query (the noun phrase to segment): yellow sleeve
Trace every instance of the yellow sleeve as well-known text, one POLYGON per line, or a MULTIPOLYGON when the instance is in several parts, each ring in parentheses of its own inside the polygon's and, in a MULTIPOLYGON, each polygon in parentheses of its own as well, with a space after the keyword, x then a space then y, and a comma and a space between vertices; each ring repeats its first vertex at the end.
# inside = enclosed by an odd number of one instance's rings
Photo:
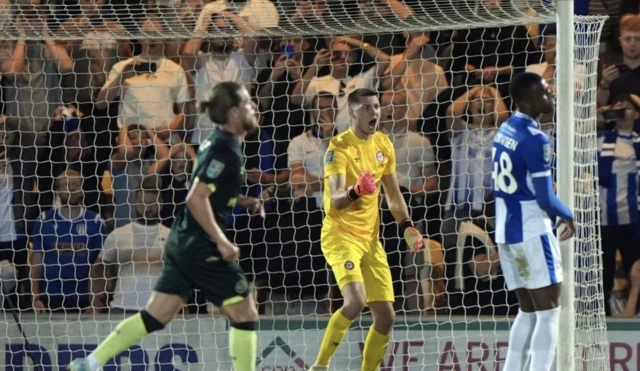
POLYGON ((396 172, 396 157, 395 150, 392 143, 391 142, 387 137, 385 142, 387 147, 386 150, 388 154, 389 159, 383 173, 384 175, 388 175, 392 174, 396 172))
POLYGON ((348 162, 348 158, 344 152, 338 149, 334 146, 330 145, 325 156, 324 174, 325 178, 334 175, 341 174, 346 175, 346 169, 348 162))

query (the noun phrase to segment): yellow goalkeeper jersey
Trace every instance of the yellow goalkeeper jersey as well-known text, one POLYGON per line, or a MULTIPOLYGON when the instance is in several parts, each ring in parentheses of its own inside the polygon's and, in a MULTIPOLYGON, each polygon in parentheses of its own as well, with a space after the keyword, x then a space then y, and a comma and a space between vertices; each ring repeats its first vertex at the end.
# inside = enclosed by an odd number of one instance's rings
POLYGON ((379 191, 360 197, 349 206, 343 209, 339 210, 332 207, 328 179, 333 175, 342 174, 346 176, 346 187, 355 185, 360 174, 365 171, 370 171, 377 183, 383 175, 394 174, 396 167, 396 162, 394 148, 386 133, 377 132, 367 141, 360 139, 350 129, 332 138, 325 156, 324 175, 324 193, 323 197, 325 212, 325 217, 322 231, 323 237, 328 233, 346 234, 360 241, 370 241, 378 238, 379 226, 379 191))

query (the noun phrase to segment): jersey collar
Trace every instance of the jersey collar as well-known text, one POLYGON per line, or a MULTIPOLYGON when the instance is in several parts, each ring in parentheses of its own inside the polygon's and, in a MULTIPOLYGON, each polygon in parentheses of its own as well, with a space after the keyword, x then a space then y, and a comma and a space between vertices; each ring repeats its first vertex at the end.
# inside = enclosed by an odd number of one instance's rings
POLYGON ((61 219, 65 221, 74 222, 78 220, 85 219, 85 216, 86 210, 83 206, 79 215, 76 217, 72 219, 70 219, 64 216, 61 212, 59 207, 56 207, 55 210, 55 214, 61 219))
POLYGON ((518 111, 516 111, 513 115, 524 120, 530 121, 529 122, 529 126, 532 126, 538 128, 539 126, 538 122, 529 116, 525 114, 518 111))
MULTIPOLYGON (((351 127, 348 130, 348 135, 352 137, 355 143, 359 144, 368 145, 374 142, 371 140, 364 140, 359 138, 355 133, 351 127)), ((372 137, 373 139, 373 134, 372 137)))

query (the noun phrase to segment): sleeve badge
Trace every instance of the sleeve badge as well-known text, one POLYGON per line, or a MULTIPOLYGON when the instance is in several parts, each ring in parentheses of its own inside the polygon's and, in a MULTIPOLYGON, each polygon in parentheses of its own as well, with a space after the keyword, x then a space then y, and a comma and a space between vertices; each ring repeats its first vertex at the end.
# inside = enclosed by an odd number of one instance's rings
POLYGON ((334 157, 334 152, 333 150, 326 152, 325 161, 327 165, 328 165, 332 164, 334 157))
POLYGON ((543 147, 543 158, 546 164, 549 165, 551 164, 552 152, 551 147, 549 144, 545 144, 543 147))
POLYGON ((210 163, 207 169, 206 174, 208 178, 214 179, 218 178, 221 174, 225 167, 225 164, 220 161, 213 159, 210 163))

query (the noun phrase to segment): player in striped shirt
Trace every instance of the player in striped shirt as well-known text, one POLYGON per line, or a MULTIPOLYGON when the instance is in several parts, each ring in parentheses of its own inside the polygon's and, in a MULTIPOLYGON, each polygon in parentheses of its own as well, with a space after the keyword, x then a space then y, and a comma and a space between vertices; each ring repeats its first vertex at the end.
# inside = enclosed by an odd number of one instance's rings
POLYGON ((538 118, 554 109, 554 97, 542 76, 531 73, 522 73, 514 78, 510 87, 510 94, 519 109, 499 130, 495 136, 493 148, 493 178, 496 213, 496 240, 499 249, 501 266, 508 289, 515 290, 519 301, 519 312, 512 327, 504 370, 523 370, 530 353, 531 359, 528 371, 549 371, 553 363, 558 334, 560 309, 559 303, 560 285, 562 279, 562 264, 557 240, 553 233, 551 217, 560 217, 558 225, 567 225, 560 235, 560 240, 571 238, 575 230, 571 211, 559 201, 553 191, 551 172, 551 152, 549 140, 540 129, 538 118))

